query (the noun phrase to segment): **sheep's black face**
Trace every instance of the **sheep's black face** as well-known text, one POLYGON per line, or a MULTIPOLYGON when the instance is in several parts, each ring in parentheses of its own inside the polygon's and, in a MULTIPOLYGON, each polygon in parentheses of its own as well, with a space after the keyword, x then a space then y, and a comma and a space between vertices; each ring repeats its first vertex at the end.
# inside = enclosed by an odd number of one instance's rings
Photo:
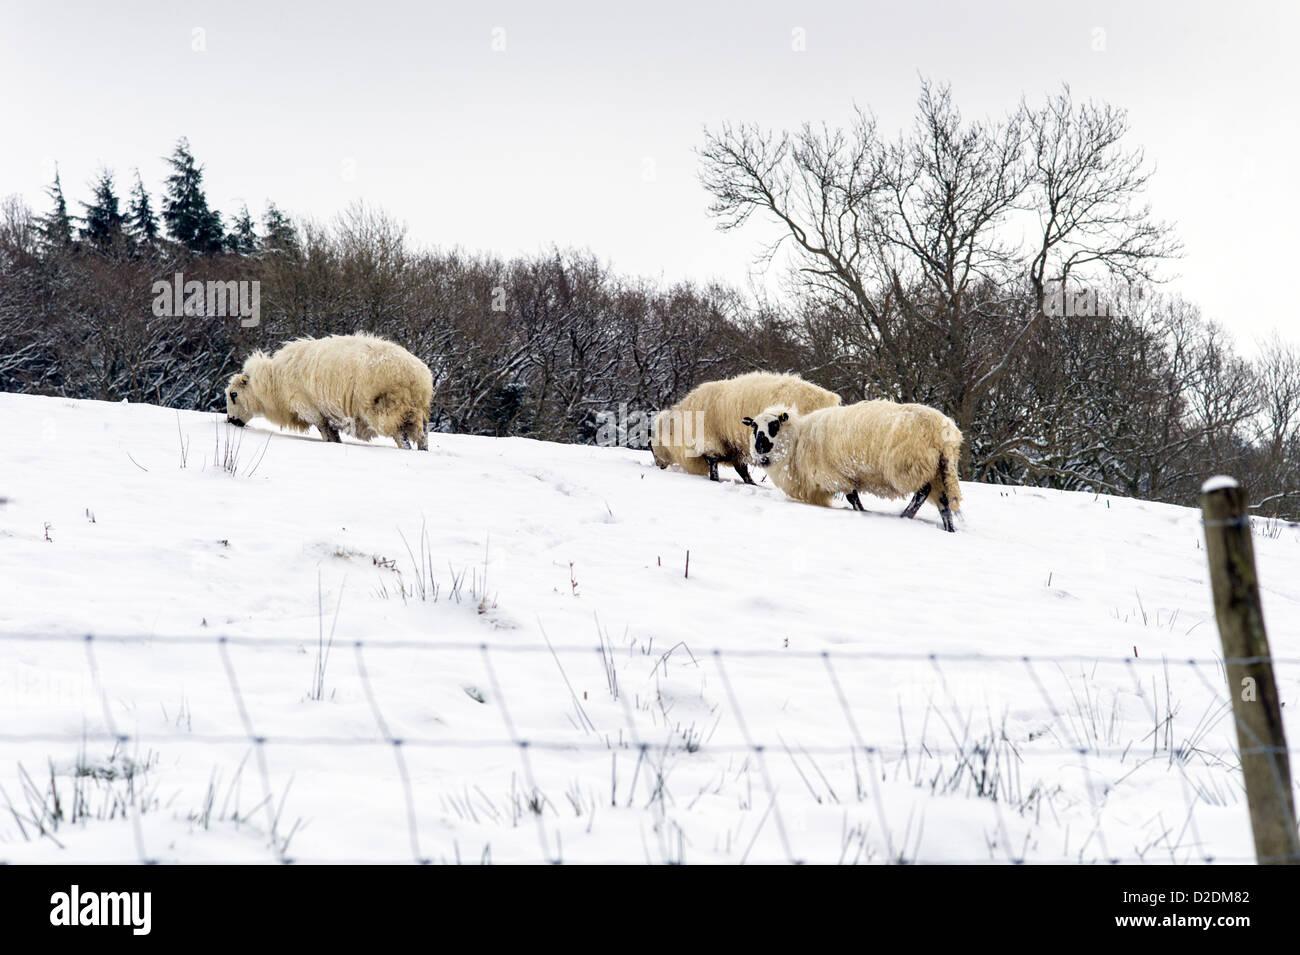
POLYGON ((753 461, 764 468, 770 465, 772 454, 776 446, 776 439, 782 427, 788 420, 789 416, 787 412, 774 413, 765 412, 756 418, 745 417, 741 422, 751 429, 750 456, 753 461))
POLYGON ((227 422, 242 427, 253 417, 249 410, 246 395, 241 401, 241 390, 246 388, 249 382, 246 375, 234 375, 231 380, 226 390, 227 422))

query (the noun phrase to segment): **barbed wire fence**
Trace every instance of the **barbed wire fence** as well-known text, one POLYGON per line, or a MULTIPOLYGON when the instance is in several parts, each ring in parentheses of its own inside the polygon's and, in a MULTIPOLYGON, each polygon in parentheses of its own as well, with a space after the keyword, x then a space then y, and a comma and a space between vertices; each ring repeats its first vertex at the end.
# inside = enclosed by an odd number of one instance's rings
MULTIPOLYGON (((512 829, 536 828, 536 851, 515 844, 505 860, 486 843, 478 862, 640 862, 629 849, 603 858, 566 855, 559 810, 542 782, 551 762, 580 759, 590 785, 592 760, 610 757, 610 808, 619 809, 619 754, 635 759, 621 808, 649 814, 663 861, 684 862, 691 809, 707 795, 721 795, 728 770, 746 785, 738 808, 753 824, 727 832, 725 847, 691 844, 694 855, 714 861, 801 863, 807 861, 1129 863, 1167 861, 1300 863, 1300 839, 1275 666, 1300 668, 1300 660, 1273 657, 1264 631, 1245 496, 1231 479, 1215 479, 1201 496, 1222 657, 1142 658, 1078 654, 1002 654, 864 649, 691 648, 682 641, 661 652, 631 643, 625 653, 650 660, 647 701, 619 686, 621 652, 597 623, 598 643, 554 644, 541 627, 542 643, 365 638, 339 641, 337 649, 350 648, 369 727, 353 734, 290 732, 265 714, 268 692, 283 700, 282 671, 272 670, 270 686, 246 687, 261 672, 239 667, 234 650, 304 653, 304 641, 291 637, 201 634, 157 636, 23 632, 0 633, 0 648, 81 646, 93 693, 74 732, 67 712, 54 706, 49 727, 21 730, 0 722, 0 746, 79 746, 70 799, 50 756, 48 788, 18 762, 19 798, 0 785, 0 798, 21 843, 48 840, 65 852, 64 826, 96 819, 129 821, 135 853, 120 862, 184 861, 184 855, 160 850, 143 822, 149 803, 139 788, 150 763, 116 758, 128 747, 237 746, 246 752, 233 779, 237 783, 251 754, 261 797, 248 811, 217 814, 247 828, 257 815, 274 862, 463 862, 457 839, 446 853, 446 830, 483 814, 512 829), (398 785, 406 852, 381 857, 315 858, 289 851, 304 819, 289 825, 284 808, 294 773, 310 765, 300 754, 320 748, 332 753, 388 752, 398 785), (194 731, 188 717, 164 730, 142 728, 129 697, 150 669, 141 652, 214 650, 239 731, 194 731), (493 702, 502 730, 465 734, 411 731, 411 706, 392 706, 392 694, 421 678, 408 664, 382 693, 371 667, 376 654, 414 653, 450 674, 449 656, 475 658, 486 692, 469 683, 460 688, 478 704, 493 702), (1102 811, 1117 788, 1156 761, 1177 778, 1186 815, 1178 832, 1162 818, 1175 800, 1157 792, 1154 837, 1126 852, 1102 825, 1102 811), (987 858, 921 850, 921 831, 912 814, 928 795, 974 798, 994 807, 994 830, 986 830, 987 858), (1064 792, 1063 771, 1077 771, 1082 782, 1064 802, 1082 792, 1093 825, 1076 852, 1053 855, 1031 850, 1032 829, 1017 852, 1009 818, 1059 814, 1054 796, 1064 792), (439 814, 416 784, 428 785, 413 763, 437 753, 442 774, 483 772, 470 754, 513 754, 508 815, 475 783, 479 798, 439 796, 439 814), (671 666, 701 673, 700 701, 707 672, 723 689, 711 730, 672 721, 663 688, 671 666), (1226 808, 1245 794, 1255 855, 1218 855, 1197 828, 1197 807, 1226 808), (550 659, 567 694, 569 731, 540 728, 533 688, 550 659), (812 851, 795 818, 809 805, 844 811, 838 858, 823 833, 812 851), (927 695, 908 709, 898 697, 898 739, 892 742, 880 719, 880 688, 910 683, 927 695), (1171 673, 1187 675, 1209 700, 1195 724, 1176 723, 1171 673), (668 785, 670 754, 705 770, 706 783, 684 808, 668 785), (1117 687, 1127 683, 1145 708, 1151 730, 1124 742, 1117 687), (601 700, 603 731, 587 710, 598 705, 564 665, 596 660, 610 700, 601 700), (802 665, 801 714, 752 693, 771 693, 771 674, 793 675, 802 665), (1000 727, 989 712, 987 733, 972 735, 974 709, 962 710, 962 697, 979 698, 984 688, 1005 707, 1000 727), (1206 742, 1226 714, 1233 713, 1237 742, 1213 751, 1206 742), (110 681, 101 654, 127 653, 128 688, 110 681), (1052 691, 1049 667, 1070 679, 1066 666, 1077 667, 1081 687, 1069 682, 1066 701, 1052 691), (1109 714, 1101 704, 1101 669, 1120 669, 1109 714), (79 779, 105 781, 110 796, 96 811, 79 779), (85 758, 90 744, 112 744, 108 767, 85 758), (753 854, 765 830, 776 851, 767 859, 753 854), (901 802, 909 811, 903 834, 889 820, 901 802), (1034 779, 1031 763, 1069 760, 1034 779), (272 764, 290 777, 278 799, 272 764), (836 779, 852 779, 852 794, 841 798, 836 779), (933 718, 947 740, 926 739, 933 718), (1014 706, 1020 726, 1008 729, 1006 712, 1014 706), (919 742, 905 727, 920 717, 919 742), (1212 776, 1198 779, 1188 771, 1195 764, 1212 776), (788 721, 773 733, 773 717, 788 721)), ((308 700, 323 701, 334 632, 326 641, 323 608, 308 700)), ((591 834, 598 803, 575 784, 565 797, 591 834)), ((201 813, 185 817, 208 828, 218 789, 215 768, 201 813)), ((350 782, 366 775, 355 756, 339 770, 350 782)), ((0 861, 20 861, 7 845, 0 829, 0 861)), ((204 670, 204 686, 216 693, 223 683, 204 670)), ((655 861, 638 820, 645 860, 655 861)))
MULTIPOLYGON (((760 817, 739 862, 823 862, 827 854, 808 853, 794 836, 788 818, 801 794, 783 788, 771 760, 788 764, 817 804, 854 805, 877 825, 878 861, 938 863, 1000 861, 1137 863, 1151 861, 1156 852, 1125 852, 1109 845, 1100 823, 1092 830, 1098 846, 1071 857, 1004 853, 982 858, 911 851, 909 831, 900 837, 885 816, 894 807, 881 788, 900 777, 915 782, 933 771, 930 793, 955 792, 963 780, 996 807, 999 827, 1023 790, 1009 779, 1034 758, 1076 759, 1093 816, 1098 818, 1110 789, 1121 781, 1096 763, 1117 760, 1125 778, 1159 757, 1177 771, 1195 762, 1218 773, 1217 784, 1189 784, 1182 774, 1186 821, 1176 842, 1165 832, 1167 854, 1158 861, 1253 862, 1254 857, 1215 855, 1194 830, 1197 803, 1227 802, 1226 792, 1239 789, 1240 762, 1201 745, 1215 722, 1231 710, 1225 692, 1225 668, 1271 663, 1300 667, 1300 659, 1101 658, 1084 654, 1013 655, 874 651, 854 648, 819 651, 672 647, 653 663, 657 669, 676 653, 688 668, 707 668, 720 684, 731 738, 651 740, 637 718, 629 693, 618 694, 624 721, 619 737, 598 734, 562 662, 593 658, 607 667, 612 648, 605 644, 500 643, 357 639, 334 648, 351 650, 372 731, 354 735, 294 733, 266 729, 258 720, 242 685, 236 650, 301 651, 303 642, 292 638, 206 635, 155 636, 0 633, 0 644, 82 644, 101 719, 79 730, 0 731, 0 744, 110 744, 115 747, 181 745, 243 746, 252 751, 261 798, 243 818, 259 813, 276 862, 291 863, 344 860, 304 857, 289 851, 295 833, 283 815, 286 792, 277 801, 272 762, 282 774, 300 767, 293 754, 315 746, 338 752, 368 748, 388 749, 400 788, 408 848, 404 854, 346 860, 430 863, 449 857, 429 849, 428 812, 414 789, 410 753, 443 753, 453 769, 459 752, 514 751, 527 808, 514 823, 517 828, 529 814, 536 829, 537 850, 491 861, 560 863, 567 860, 560 841, 562 828, 548 809, 539 770, 549 758, 628 756, 636 760, 625 806, 630 809, 640 779, 647 806, 667 803, 661 762, 671 754, 699 760, 738 758, 753 765, 762 798, 750 807, 760 817), (116 715, 100 652, 186 647, 214 650, 241 728, 237 733, 129 729, 116 715), (397 651, 477 656, 505 732, 476 737, 402 732, 387 714, 369 662, 375 655, 397 651), (860 686, 845 674, 866 663, 886 674, 901 664, 926 669, 945 696, 929 710, 948 724, 949 744, 922 739, 887 743, 861 727, 860 704, 851 700, 860 686), (751 665, 786 668, 807 665, 824 670, 825 706, 836 713, 835 726, 824 725, 816 744, 769 738, 756 728, 743 698, 744 676, 734 673, 751 665), (1067 666, 1120 669, 1146 707, 1152 728, 1149 755, 1137 760, 1135 745, 1086 725, 1106 718, 1071 688, 1065 703, 1052 691, 1050 668, 1065 674, 1067 666), (996 726, 986 737, 971 738, 969 713, 962 715, 956 703, 972 672, 983 680, 1002 672, 1028 688, 1046 714, 1047 727, 1034 739, 997 738, 996 726), (573 705, 573 734, 531 732, 513 717, 516 693, 498 673, 502 661, 526 659, 525 673, 549 660, 557 666, 573 705), (1211 694, 1212 703, 1182 741, 1172 725, 1177 707, 1145 684, 1175 668, 1189 675, 1211 694), (853 794, 842 798, 816 759, 836 756, 852 779, 853 794), (751 850, 768 825, 780 850, 770 858, 754 858, 751 850)), ((3 793, 5 811, 28 839, 57 838, 59 815, 75 818, 75 808, 62 805, 51 769, 52 798, 36 798, 36 784, 29 779, 26 804, 3 793)), ((146 837, 140 814, 124 800, 117 813, 130 821, 136 852, 130 863, 166 861, 146 837)), ((1236 755, 1280 754, 1275 744, 1260 739, 1236 755)), ((1278 800, 1290 800, 1290 780, 1275 775, 1278 800)), ((636 862, 641 858, 613 856, 573 861, 636 862)))

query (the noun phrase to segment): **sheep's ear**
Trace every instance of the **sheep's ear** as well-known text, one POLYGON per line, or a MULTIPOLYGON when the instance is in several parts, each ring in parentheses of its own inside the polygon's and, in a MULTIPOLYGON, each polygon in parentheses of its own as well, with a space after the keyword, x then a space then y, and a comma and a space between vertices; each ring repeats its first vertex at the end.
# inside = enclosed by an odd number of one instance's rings
POLYGON ((780 415, 778 420, 783 423, 789 420, 789 416, 788 412, 782 412, 780 415))
POLYGON ((753 428, 755 424, 751 417, 746 416, 742 420, 742 424, 749 428, 753 428))

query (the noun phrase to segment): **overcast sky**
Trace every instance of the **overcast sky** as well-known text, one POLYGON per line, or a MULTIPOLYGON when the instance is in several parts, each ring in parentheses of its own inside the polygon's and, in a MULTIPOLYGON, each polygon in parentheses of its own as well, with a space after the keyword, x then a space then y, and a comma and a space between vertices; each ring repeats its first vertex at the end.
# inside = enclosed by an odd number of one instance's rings
POLYGON ((225 214, 246 202, 258 217, 269 198, 290 213, 328 219, 358 197, 404 220, 418 243, 510 254, 539 252, 553 244, 589 248, 617 269, 666 280, 716 278, 743 285, 761 243, 776 236, 766 224, 728 235, 715 231, 696 172, 703 127, 748 119, 776 128, 847 119, 855 102, 874 111, 891 135, 912 121, 920 74, 950 84, 966 117, 1001 116, 1024 95, 1033 101, 1068 81, 1077 97, 1103 99, 1130 111, 1131 139, 1157 166, 1149 198, 1158 216, 1176 221, 1187 252, 1171 285, 1235 331, 1243 348, 1272 327, 1300 339, 1300 308, 1290 287, 1300 219, 1300 67, 1300 4, 1281 2, 874 3, 861 0, 815 3, 316 2, 312 3, 0 2, 0 195, 18 193, 42 213, 55 159, 74 213, 101 165, 115 171, 125 195, 135 166, 156 195, 175 139, 186 135, 205 171, 208 200, 225 214))

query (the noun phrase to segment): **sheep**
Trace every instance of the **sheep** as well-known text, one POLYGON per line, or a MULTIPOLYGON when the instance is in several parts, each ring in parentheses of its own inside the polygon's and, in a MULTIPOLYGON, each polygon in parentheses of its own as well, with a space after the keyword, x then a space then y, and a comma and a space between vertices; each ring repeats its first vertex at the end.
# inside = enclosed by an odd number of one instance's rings
POLYGON ((719 481, 718 464, 729 464, 746 484, 755 484, 748 471, 749 433, 739 422, 745 415, 752 415, 773 404, 780 404, 807 412, 841 404, 840 396, 794 375, 752 371, 731 379, 709 382, 697 386, 672 408, 657 414, 652 428, 651 449, 655 464, 662 469, 677 463, 685 472, 719 481))
POLYGON ((432 375, 425 363, 400 346, 369 334, 333 335, 322 339, 302 338, 285 344, 271 356, 259 350, 246 360, 241 373, 233 375, 226 389, 227 422, 242 427, 258 414, 282 428, 303 432, 315 425, 326 442, 340 443, 340 432, 347 432, 366 442, 378 434, 393 438, 400 448, 410 448, 413 441, 420 450, 427 450, 427 427, 432 394, 432 375))
POLYGON ((938 506, 944 530, 954 532, 952 511, 960 509, 961 493, 957 472, 963 437, 955 422, 940 412, 924 405, 872 400, 841 407, 831 407, 805 414, 778 404, 753 417, 741 419, 750 432, 750 456, 788 496, 803 502, 827 507, 835 494, 843 491, 854 510, 864 510, 857 494, 861 490, 887 499, 914 495, 901 516, 912 519, 926 499, 938 506))

